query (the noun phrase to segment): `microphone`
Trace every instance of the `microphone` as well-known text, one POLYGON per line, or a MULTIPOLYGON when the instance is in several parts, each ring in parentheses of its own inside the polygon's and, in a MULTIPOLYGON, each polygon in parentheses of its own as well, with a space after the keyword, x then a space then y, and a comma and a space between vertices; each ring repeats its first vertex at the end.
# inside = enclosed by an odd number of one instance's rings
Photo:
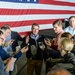
POLYGON ((39 42, 39 46, 42 50, 43 46, 43 42, 39 42))
POLYGON ((37 52, 36 47, 35 45, 31 45, 30 49, 31 47, 31 53, 34 57, 35 56, 37 52))

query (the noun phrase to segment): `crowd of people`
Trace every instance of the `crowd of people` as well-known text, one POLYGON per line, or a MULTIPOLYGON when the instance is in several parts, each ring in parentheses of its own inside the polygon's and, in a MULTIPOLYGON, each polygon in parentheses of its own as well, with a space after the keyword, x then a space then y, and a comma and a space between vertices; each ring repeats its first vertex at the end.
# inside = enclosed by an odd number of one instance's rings
POLYGON ((57 20, 53 22, 53 29, 56 34, 56 35, 55 39, 39 34, 40 27, 39 24, 35 23, 32 24, 31 29, 31 33, 27 36, 22 37, 17 33, 19 32, 16 32, 12 31, 8 24, 3 25, 0 30, 0 75, 11 75, 12 71, 13 71, 15 62, 21 57, 22 53, 26 52, 27 64, 27 69, 26 73, 28 73, 25 75, 33 75, 34 70, 35 71, 35 75, 41 75, 41 71, 43 62, 43 60, 46 65, 46 75, 61 75, 59 74, 66 75, 75 75, 75 55, 74 57, 75 53, 75 16, 71 16, 68 20, 69 20, 69 26, 64 29, 63 30, 63 25, 62 20, 57 20), (22 44, 19 46, 21 47, 17 52, 16 48, 19 44, 18 45, 18 41, 22 41, 22 44), (13 65, 13 69, 11 71, 11 69, 13 65))

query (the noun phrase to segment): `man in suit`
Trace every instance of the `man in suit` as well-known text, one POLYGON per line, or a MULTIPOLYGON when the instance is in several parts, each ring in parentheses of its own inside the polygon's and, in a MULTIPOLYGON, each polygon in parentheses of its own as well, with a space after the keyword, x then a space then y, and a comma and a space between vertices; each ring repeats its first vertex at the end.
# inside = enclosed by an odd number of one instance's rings
POLYGON ((6 24, 2 26, 1 29, 4 33, 6 38, 5 42, 9 42, 7 43, 8 47, 3 48, 5 49, 5 51, 11 50, 12 51, 16 51, 16 46, 18 46, 18 41, 23 41, 24 38, 21 37, 18 33, 19 32, 11 31, 11 30, 8 24, 6 24))

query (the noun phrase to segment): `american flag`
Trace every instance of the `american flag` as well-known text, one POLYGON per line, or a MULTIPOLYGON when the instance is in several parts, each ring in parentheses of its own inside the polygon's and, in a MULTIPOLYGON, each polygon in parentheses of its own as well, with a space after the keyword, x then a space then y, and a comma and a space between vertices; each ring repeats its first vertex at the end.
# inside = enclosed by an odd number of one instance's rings
POLYGON ((31 30, 31 25, 34 23, 38 23, 40 26, 40 30, 53 28, 52 23, 57 19, 64 19, 68 18, 73 15, 75 15, 75 0, 0 0, 0 27, 4 24, 9 24, 12 30, 16 31, 22 34, 25 32, 30 32, 31 30))

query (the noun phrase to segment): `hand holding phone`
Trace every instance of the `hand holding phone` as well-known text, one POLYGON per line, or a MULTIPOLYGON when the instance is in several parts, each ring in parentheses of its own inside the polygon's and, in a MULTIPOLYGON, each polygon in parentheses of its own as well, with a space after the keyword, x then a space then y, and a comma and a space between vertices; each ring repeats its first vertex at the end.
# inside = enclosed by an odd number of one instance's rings
POLYGON ((28 51, 28 46, 26 46, 22 48, 21 51, 23 53, 28 51))
POLYGON ((16 40, 12 39, 10 40, 7 42, 6 41, 7 45, 10 45, 16 40))
POLYGON ((45 38, 46 41, 50 40, 48 39, 50 38, 45 38))
POLYGON ((14 42, 16 40, 12 39, 11 38, 11 42, 14 42))

